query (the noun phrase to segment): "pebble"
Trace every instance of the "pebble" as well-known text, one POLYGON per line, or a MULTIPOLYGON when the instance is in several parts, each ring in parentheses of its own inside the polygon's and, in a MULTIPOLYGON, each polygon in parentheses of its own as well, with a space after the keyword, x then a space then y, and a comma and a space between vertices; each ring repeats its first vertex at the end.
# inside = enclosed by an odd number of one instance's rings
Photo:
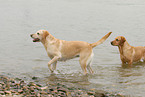
POLYGON ((5 94, 11 94, 11 91, 5 91, 5 94))
POLYGON ((41 90, 44 90, 48 88, 48 86, 44 86, 46 87, 41 87, 41 90))
POLYGON ((19 92, 18 93, 22 94, 23 92, 23 90, 21 89, 17 91, 19 92))
POLYGON ((6 93, 2 91, 1 92, 0 90, 0 94, 3 95, 6 93))

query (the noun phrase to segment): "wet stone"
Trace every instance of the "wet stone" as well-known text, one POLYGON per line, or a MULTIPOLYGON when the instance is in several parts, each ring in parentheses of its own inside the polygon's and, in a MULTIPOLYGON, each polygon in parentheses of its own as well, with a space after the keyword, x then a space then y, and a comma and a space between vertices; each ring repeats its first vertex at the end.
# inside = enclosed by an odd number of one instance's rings
POLYGON ((35 92, 30 92, 31 95, 35 95, 37 93, 35 92))
POLYGON ((40 97, 41 96, 39 92, 37 95, 37 97, 40 97))
POLYGON ((30 88, 31 93, 32 92, 34 92, 34 88, 36 87, 32 86, 30 88))
POLYGON ((60 97, 65 96, 66 96, 66 93, 62 92, 59 92, 59 94, 62 96, 60 97))
POLYGON ((18 90, 18 93, 21 93, 19 94, 23 93, 23 90, 18 90))
POLYGON ((29 97, 36 97, 36 95, 29 95, 29 97))
POLYGON ((46 96, 47 92, 43 91, 41 91, 40 94, 45 94, 46 96))
POLYGON ((11 83, 15 83, 15 81, 14 80, 10 80, 11 83))
POLYGON ((88 92, 88 95, 94 95, 96 93, 94 92, 88 92))
POLYGON ((53 91, 55 90, 51 88, 48 90, 53 91))
POLYGON ((33 80, 37 80, 38 78, 39 77, 34 77, 36 76, 32 77, 33 80))
POLYGON ((66 93, 66 90, 60 89, 57 90, 59 93, 60 91, 66 93))
POLYGON ((6 84, 4 82, 0 82, 0 83, 2 86, 6 84))
POLYGON ((41 87, 38 87, 35 89, 40 90, 41 90, 41 87))
POLYGON ((95 95, 93 96, 98 97, 107 97, 102 93, 95 93, 95 95))
POLYGON ((5 94, 11 94, 11 91, 5 91, 5 94))
POLYGON ((15 78, 16 81, 21 81, 21 79, 19 78, 15 78))
POLYGON ((27 84, 23 81, 20 81, 20 86, 22 87, 27 84))
POLYGON ((6 93, 4 91, 0 91, 0 94, 3 95, 6 93))
POLYGON ((36 84, 38 87, 42 87, 42 85, 40 84, 36 84))

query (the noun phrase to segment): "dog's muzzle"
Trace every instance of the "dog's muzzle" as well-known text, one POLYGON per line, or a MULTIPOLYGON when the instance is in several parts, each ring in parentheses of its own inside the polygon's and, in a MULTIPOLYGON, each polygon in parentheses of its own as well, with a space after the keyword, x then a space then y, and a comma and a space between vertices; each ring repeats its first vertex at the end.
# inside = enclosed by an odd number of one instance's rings
POLYGON ((41 40, 39 38, 35 38, 34 39, 33 34, 29 35, 33 38, 33 42, 39 42, 41 40))
POLYGON ((113 44, 113 40, 111 43, 111 45, 115 46, 113 44))

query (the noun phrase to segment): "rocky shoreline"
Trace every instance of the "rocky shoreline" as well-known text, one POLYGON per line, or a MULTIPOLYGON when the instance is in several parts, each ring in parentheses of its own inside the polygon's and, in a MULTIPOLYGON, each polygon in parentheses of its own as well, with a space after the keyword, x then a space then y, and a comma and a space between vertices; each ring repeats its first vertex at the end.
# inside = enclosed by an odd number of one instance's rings
POLYGON ((55 81, 53 84, 48 83, 48 84, 44 86, 44 85, 33 83, 35 82, 25 82, 24 80, 20 79, 16 78, 18 79, 14 79, 1 75, 0 76, 0 97, 123 97, 122 95, 118 94, 113 94, 107 93, 103 91, 99 91, 94 89, 90 90, 81 89, 79 88, 69 87, 63 84, 59 83, 55 83, 55 81))

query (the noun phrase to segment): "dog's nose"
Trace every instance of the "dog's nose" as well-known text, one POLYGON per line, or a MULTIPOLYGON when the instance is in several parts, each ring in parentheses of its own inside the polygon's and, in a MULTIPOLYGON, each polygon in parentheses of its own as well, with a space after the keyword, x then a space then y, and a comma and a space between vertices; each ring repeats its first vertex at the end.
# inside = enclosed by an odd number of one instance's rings
POLYGON ((113 41, 112 40, 111 45, 113 45, 113 41))
POLYGON ((29 36, 32 37, 34 35, 32 34, 29 36))

